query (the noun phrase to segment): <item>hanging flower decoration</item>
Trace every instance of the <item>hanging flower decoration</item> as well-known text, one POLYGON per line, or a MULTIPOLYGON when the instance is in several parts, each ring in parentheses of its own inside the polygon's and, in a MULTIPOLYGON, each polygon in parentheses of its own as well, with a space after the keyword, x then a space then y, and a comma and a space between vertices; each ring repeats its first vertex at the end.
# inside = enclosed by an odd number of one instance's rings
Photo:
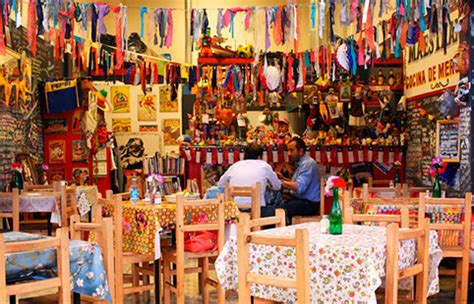
POLYGON ((332 189, 334 188, 338 188, 345 189, 346 185, 346 183, 344 179, 338 176, 331 176, 327 178, 325 189, 326 196, 332 196, 332 189))
POLYGON ((20 172, 22 171, 21 164, 22 163, 17 162, 13 162, 11 165, 11 167, 12 169, 17 171, 20 172))
POLYGON ((402 163, 398 160, 394 162, 394 166, 397 168, 401 167, 402 164, 400 164, 402 163))
POLYGON ((440 173, 438 174, 442 174, 445 172, 447 165, 447 163, 444 163, 442 159, 439 157, 434 157, 431 162, 431 166, 429 170, 430 175, 434 177, 436 176, 436 172, 440 173))

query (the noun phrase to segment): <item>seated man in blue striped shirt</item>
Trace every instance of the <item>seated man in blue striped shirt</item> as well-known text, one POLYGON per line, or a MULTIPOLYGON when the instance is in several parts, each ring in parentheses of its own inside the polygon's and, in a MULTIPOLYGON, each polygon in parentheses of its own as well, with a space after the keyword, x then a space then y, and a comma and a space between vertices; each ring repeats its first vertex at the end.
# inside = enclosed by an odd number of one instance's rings
POLYGON ((288 144, 288 153, 291 159, 295 164, 295 172, 291 180, 283 177, 280 173, 277 173, 279 178, 283 179, 281 188, 290 190, 291 198, 284 203, 284 207, 286 211, 287 219, 291 222, 292 216, 303 216, 318 215, 320 208, 320 174, 319 169, 315 161, 310 156, 306 155, 306 146, 304 142, 301 138, 293 137, 288 144))

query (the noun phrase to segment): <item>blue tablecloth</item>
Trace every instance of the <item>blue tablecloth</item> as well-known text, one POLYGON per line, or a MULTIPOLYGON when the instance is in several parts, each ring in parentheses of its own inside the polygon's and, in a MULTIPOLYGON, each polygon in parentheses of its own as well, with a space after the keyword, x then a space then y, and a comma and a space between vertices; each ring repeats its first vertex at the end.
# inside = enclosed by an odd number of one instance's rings
MULTIPOLYGON (((86 295, 106 300, 111 302, 111 297, 109 289, 101 251, 97 244, 78 240, 69 241, 70 257, 71 284, 75 293, 86 295)), ((34 251, 8 254, 6 258, 6 271, 8 283, 29 279, 39 279, 52 277, 56 276, 56 253, 54 249, 49 249, 42 251, 34 251)), ((3 234, 4 242, 11 242, 27 241, 48 237, 46 236, 17 232, 8 232, 3 234)))

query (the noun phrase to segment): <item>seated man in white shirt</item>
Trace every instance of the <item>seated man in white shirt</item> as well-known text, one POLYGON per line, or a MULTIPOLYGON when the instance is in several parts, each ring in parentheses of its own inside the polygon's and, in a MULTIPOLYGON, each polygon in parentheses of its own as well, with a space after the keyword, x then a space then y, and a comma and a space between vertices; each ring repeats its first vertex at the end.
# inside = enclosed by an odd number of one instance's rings
MULTIPOLYGON (((221 177, 219 181, 218 186, 223 188, 228 181, 231 185, 248 186, 253 186, 259 181, 261 185, 261 200, 262 204, 261 213, 261 217, 265 217, 274 216, 275 206, 267 206, 265 200, 265 193, 268 184, 271 188, 271 189, 276 191, 281 189, 281 183, 271 166, 266 162, 261 159, 263 151, 262 147, 255 143, 253 143, 247 148, 244 156, 244 160, 239 161, 229 167, 227 171, 221 177)), ((250 197, 236 197, 235 200, 237 205, 250 203, 250 197)))

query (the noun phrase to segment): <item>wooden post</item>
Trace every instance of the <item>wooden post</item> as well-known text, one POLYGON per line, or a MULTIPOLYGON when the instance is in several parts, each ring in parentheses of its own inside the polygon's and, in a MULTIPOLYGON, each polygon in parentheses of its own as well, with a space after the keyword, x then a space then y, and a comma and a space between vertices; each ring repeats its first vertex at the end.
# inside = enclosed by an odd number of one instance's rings
POLYGON ((239 220, 237 235, 238 276, 239 296, 239 304, 246 304, 250 303, 251 299, 250 290, 250 285, 247 280, 247 275, 249 271, 249 244, 246 239, 249 232, 250 232, 249 225, 250 220, 248 214, 241 214, 239 220))

